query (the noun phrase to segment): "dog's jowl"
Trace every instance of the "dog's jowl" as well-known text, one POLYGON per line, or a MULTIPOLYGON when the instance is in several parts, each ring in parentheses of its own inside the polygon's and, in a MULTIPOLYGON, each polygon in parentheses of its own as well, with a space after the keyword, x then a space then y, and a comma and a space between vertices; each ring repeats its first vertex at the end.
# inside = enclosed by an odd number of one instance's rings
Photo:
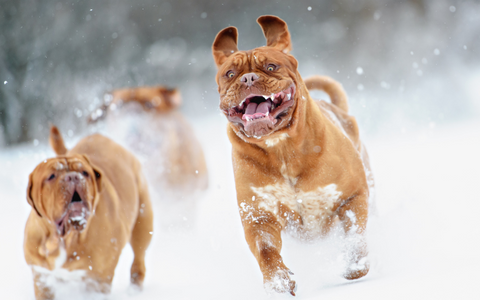
POLYGON ((280 254, 282 246, 281 231, 286 231, 302 239, 311 239, 325 235, 337 224, 342 227, 349 242, 346 252, 347 266, 343 276, 347 279, 356 279, 366 275, 369 269, 365 232, 368 215, 370 192, 373 182, 366 151, 359 138, 359 132, 355 118, 349 115, 347 98, 340 84, 328 77, 316 76, 303 80, 297 69, 298 62, 289 52, 291 48, 290 34, 284 21, 274 16, 262 16, 257 21, 262 28, 268 45, 243 52, 237 49, 237 29, 231 26, 219 32, 211 48, 218 71, 216 79, 220 96, 220 108, 229 121, 227 131, 232 147, 233 162, 238 204, 246 240, 261 269, 266 289, 295 295, 296 284, 291 278, 292 273, 284 262, 280 254), (330 95, 331 102, 313 100, 309 94, 308 89, 321 89, 330 95))

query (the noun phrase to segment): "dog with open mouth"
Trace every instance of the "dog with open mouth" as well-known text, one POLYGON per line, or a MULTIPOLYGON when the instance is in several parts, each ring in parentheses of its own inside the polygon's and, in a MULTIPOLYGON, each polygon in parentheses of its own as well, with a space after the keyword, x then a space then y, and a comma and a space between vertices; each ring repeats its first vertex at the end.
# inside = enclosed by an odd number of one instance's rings
POLYGON ((326 235, 336 226, 344 230, 346 245, 345 249, 346 267, 344 274, 345 279, 356 279, 366 275, 369 269, 365 234, 372 189, 374 185, 367 153, 359 138, 359 131, 355 118, 349 115, 347 97, 341 85, 329 77, 316 76, 303 80, 297 69, 299 62, 289 53, 291 49, 290 35, 286 22, 275 16, 262 16, 257 20, 267 40, 266 46, 240 52, 237 47, 237 28, 227 27, 218 33, 212 47, 213 56, 218 69, 216 80, 220 97, 220 108, 228 120, 227 133, 232 145, 232 157, 239 210, 246 240, 259 265, 266 290, 295 295, 296 283, 291 278, 292 273, 284 263, 280 254, 282 246, 281 232, 285 231, 305 241, 326 235), (308 89, 320 89, 329 94, 332 103, 312 100, 308 89))
POLYGON ((115 269, 122 250, 126 243, 130 241, 134 254, 134 259, 131 269, 131 281, 134 287, 141 289, 145 275, 145 253, 153 233, 153 215, 146 181, 141 171, 140 164, 133 155, 106 137, 96 134, 84 138, 71 150, 66 149, 58 129, 52 125, 50 135, 50 143, 57 155, 40 163, 30 175, 27 191, 27 201, 33 207, 26 223, 24 245, 24 253, 27 264, 32 267, 36 299, 54 299, 54 287, 47 285, 50 276, 64 281, 74 277, 86 282, 88 290, 105 293, 109 292, 115 269), (61 279, 56 277, 61 274, 61 279))

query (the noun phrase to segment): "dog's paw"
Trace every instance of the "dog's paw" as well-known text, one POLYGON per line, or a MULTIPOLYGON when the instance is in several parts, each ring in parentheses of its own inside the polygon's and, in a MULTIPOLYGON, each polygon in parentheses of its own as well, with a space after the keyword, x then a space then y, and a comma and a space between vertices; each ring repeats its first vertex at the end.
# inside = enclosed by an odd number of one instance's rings
POLYGON ((136 285, 137 284, 132 284, 128 287, 127 292, 127 294, 131 296, 133 296, 137 295, 141 293, 143 289, 142 286, 136 285))
POLYGON ((289 293, 294 296, 297 289, 297 285, 296 285, 295 281, 291 280, 289 274, 292 275, 294 274, 289 270, 277 270, 271 279, 265 280, 264 284, 265 290, 269 293, 275 292, 280 293, 289 293))
MULTIPOLYGON (((131 275, 130 281, 132 286, 136 286, 137 288, 141 290, 143 285, 144 278, 145 276, 143 272, 132 272, 131 275)), ((133 265, 132 268, 133 270, 133 265)))
POLYGON ((142 292, 143 288, 143 276, 139 276, 138 273, 132 273, 131 276, 131 283, 129 287, 128 288, 127 293, 132 296, 132 295, 136 295, 142 292))
POLYGON ((369 271, 369 262, 367 258, 368 257, 362 257, 358 262, 354 262, 349 265, 343 275, 344 278, 348 280, 353 280, 358 279, 366 275, 369 271))

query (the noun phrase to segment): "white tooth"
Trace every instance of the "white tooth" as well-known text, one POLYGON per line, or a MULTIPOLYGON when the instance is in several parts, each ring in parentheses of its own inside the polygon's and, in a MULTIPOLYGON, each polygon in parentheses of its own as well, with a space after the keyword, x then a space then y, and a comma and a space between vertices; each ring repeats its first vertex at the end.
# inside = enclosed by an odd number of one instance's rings
POLYGON ((291 94, 289 94, 291 93, 287 94, 287 99, 290 100, 291 98, 291 94))
POLYGON ((267 117, 269 115, 269 111, 267 111, 266 114, 267 117))
POLYGON ((271 97, 264 95, 262 95, 265 99, 269 99, 271 97))
POLYGON ((275 99, 275 95, 272 93, 270 97, 272 101, 275 99))

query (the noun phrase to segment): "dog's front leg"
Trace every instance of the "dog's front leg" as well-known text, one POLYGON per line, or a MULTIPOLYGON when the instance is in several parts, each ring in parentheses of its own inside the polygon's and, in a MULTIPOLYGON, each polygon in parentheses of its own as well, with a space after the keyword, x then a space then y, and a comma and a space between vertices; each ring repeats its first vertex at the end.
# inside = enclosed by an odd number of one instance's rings
POLYGON ((289 293, 295 296, 296 284, 289 276, 294 274, 286 267, 280 254, 282 246, 281 232, 285 224, 277 218, 278 209, 274 208, 278 205, 270 191, 260 192, 261 195, 254 191, 256 187, 266 187, 270 186, 279 180, 284 180, 278 172, 274 177, 268 165, 260 163, 234 150, 233 155, 233 160, 238 206, 246 240, 252 253, 256 258, 263 276, 265 289, 269 292, 289 293), (265 202, 270 199, 270 195, 273 202, 270 205, 265 202))
POLYGON ((46 283, 48 275, 40 273, 36 271, 32 268, 32 270, 34 285, 35 299, 38 300, 53 300, 54 298, 54 294, 50 287, 48 287, 46 283))
POLYGON ((360 278, 366 275, 369 270, 369 262, 367 257, 368 253, 365 233, 368 217, 368 193, 359 193, 357 196, 353 197, 340 207, 338 215, 343 225, 346 236, 346 257, 347 267, 343 276, 348 280, 352 280, 360 278))
POLYGON ((35 296, 36 300, 41 300, 54 299, 54 294, 52 290, 49 286, 49 275, 47 271, 51 269, 47 258, 48 253, 54 253, 58 252, 58 240, 55 239, 55 235, 48 238, 46 234, 40 231, 42 227, 32 221, 32 217, 28 219, 25 233, 24 250, 25 259, 32 271, 35 296))
POLYGON ((267 212, 261 212, 254 209, 248 212, 248 218, 243 213, 242 220, 246 239, 251 251, 256 258, 264 278, 264 287, 268 292, 273 291, 281 293, 289 293, 295 296, 296 286, 295 281, 291 280, 290 275, 294 274, 286 267, 280 254, 282 246, 281 233, 282 227, 273 215, 267 212))

